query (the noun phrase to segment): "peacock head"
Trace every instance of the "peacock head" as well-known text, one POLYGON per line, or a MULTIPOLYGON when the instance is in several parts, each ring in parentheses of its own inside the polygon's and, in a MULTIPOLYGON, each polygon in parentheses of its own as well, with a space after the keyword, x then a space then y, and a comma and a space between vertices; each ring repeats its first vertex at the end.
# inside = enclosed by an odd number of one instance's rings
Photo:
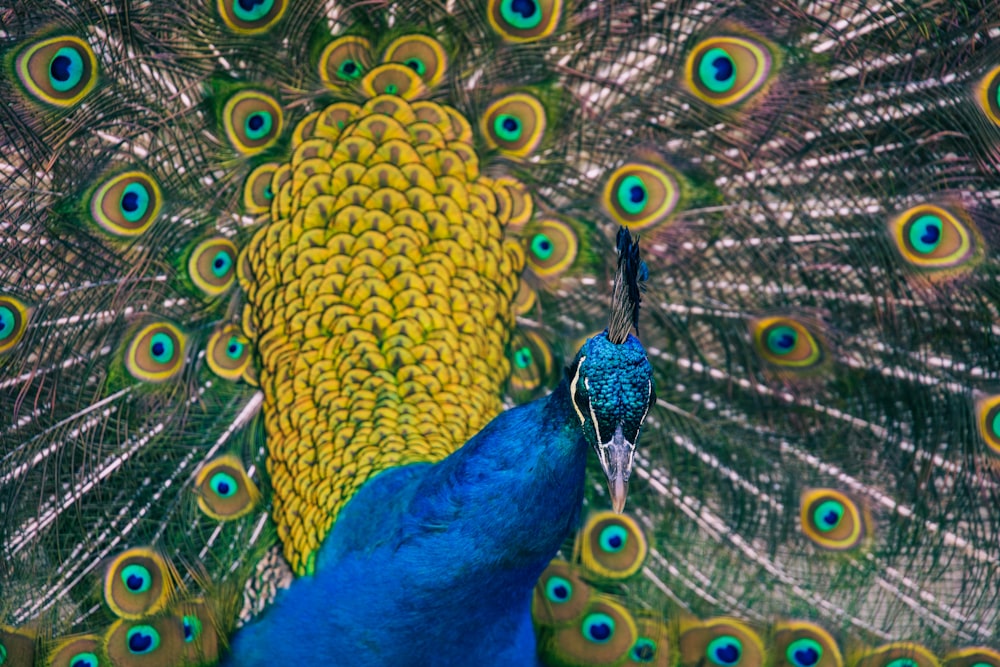
POLYGON ((640 430, 650 406, 655 400, 651 366, 644 349, 636 337, 629 332, 621 342, 613 342, 607 329, 586 342, 567 371, 570 379, 570 391, 575 411, 580 419, 585 439, 594 448, 607 479, 613 509, 620 513, 624 508, 634 456, 640 430))
POLYGON ((638 316, 641 297, 640 283, 647 278, 647 266, 639 259, 638 240, 633 241, 627 229, 620 228, 617 240, 618 266, 614 282, 609 323, 605 331, 587 340, 567 370, 573 406, 580 420, 585 438, 595 450, 607 478, 613 509, 620 514, 625 506, 629 479, 641 426, 655 397, 651 367, 643 347, 630 330, 634 327, 638 333, 638 316))

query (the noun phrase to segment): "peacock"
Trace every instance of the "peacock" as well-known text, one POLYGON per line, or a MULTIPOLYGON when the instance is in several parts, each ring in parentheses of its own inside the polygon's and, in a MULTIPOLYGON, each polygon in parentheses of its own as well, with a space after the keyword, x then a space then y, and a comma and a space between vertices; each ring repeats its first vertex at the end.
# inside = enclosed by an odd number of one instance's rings
POLYGON ((1000 110, 1000 3, 990 0, 207 0, 9 0, 0 12, 0 666, 59 667, 257 665, 796 667, 1000 667, 1000 110))

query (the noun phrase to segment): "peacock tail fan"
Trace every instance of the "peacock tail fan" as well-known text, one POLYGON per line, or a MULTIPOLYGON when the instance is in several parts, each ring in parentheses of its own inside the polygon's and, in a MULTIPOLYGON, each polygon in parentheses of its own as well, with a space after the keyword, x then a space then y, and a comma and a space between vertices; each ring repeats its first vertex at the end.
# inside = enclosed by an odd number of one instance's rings
POLYGON ((13 0, 0 19, 0 665, 215 665, 236 627, 262 611, 293 578, 313 575, 319 549, 346 502, 381 471, 445 459, 506 408, 547 395, 582 345, 607 327, 623 226, 640 239, 642 261, 629 254, 637 313, 622 309, 610 328, 639 333, 653 367, 656 401, 646 417, 624 514, 613 513, 602 467, 590 460, 580 526, 539 580, 531 600, 539 652, 546 665, 1000 667, 1000 305, 995 248, 1000 238, 1000 5, 993 1, 837 0, 694 1, 470 0, 219 0, 162 5, 142 0, 13 0))

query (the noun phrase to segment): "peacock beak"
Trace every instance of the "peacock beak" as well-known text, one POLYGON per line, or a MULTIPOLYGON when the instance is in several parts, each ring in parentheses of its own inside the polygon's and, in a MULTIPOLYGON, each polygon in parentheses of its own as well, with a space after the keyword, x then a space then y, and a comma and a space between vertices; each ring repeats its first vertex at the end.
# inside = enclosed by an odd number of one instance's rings
POLYGON ((619 514, 623 511, 626 501, 628 490, 628 482, 632 468, 635 450, 635 444, 627 440, 624 435, 622 423, 619 423, 610 441, 597 446, 597 453, 607 479, 613 510, 619 514))

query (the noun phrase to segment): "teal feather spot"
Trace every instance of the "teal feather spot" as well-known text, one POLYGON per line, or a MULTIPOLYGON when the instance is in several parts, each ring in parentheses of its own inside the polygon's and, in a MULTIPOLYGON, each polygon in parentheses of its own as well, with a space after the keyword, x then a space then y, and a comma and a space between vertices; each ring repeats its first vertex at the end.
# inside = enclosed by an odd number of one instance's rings
POLYGON ((200 636, 203 630, 201 621, 195 616, 189 615, 185 615, 183 618, 183 626, 185 642, 192 642, 200 636))
POLYGON ((273 118, 271 113, 264 111, 255 111, 247 116, 245 123, 245 132, 248 139, 252 141, 261 140, 269 135, 273 126, 273 118))
MULTIPOLYGON (((992 418, 990 426, 992 433, 995 437, 1000 438, 1000 411, 996 411, 998 412, 992 418)), ((2 340, 2 330, 0 330, 0 340, 2 340)), ((0 316, 2 316, 2 311, 0 311, 0 316)))
POLYGON ((633 175, 629 175, 621 180, 616 194, 619 205, 626 214, 631 215, 636 215, 642 212, 648 202, 648 191, 645 184, 640 177, 633 175))
POLYGON ((732 89, 736 82, 736 64, 730 55, 724 50, 720 48, 714 48, 707 51, 701 59, 698 69, 698 76, 705 88, 714 93, 724 93, 732 89))
POLYGON ((555 246, 549 236, 543 233, 539 233, 532 238, 531 245, 531 251, 540 261, 545 261, 551 258, 555 250, 555 246))
POLYGON ((226 347, 226 354, 230 359, 237 360, 242 357, 245 347, 244 343, 240 341, 238 337, 234 336, 230 338, 226 347))
POLYGON ((139 594, 148 591, 152 585, 152 576, 148 568, 136 564, 125 567, 122 571, 120 576, 127 589, 134 594, 139 594))
POLYGON ((70 667, 99 667, 99 660, 95 654, 87 652, 88 653, 82 653, 76 654, 70 658, 69 663, 70 667))
POLYGON ((785 326, 778 326, 771 329, 768 333, 766 343, 769 351, 776 355, 784 355, 788 354, 794 350, 796 346, 798 338, 798 334, 793 327, 785 326))
POLYGON ((218 278, 222 278, 226 276, 234 263, 228 252, 224 250, 219 250, 213 258, 211 268, 212 273, 218 278))
POLYGON ((58 50, 52 58, 49 64, 49 82, 53 89, 59 92, 66 92, 79 85, 84 74, 84 61, 76 49, 69 47, 63 47, 58 50))
POLYGON ((126 636, 126 640, 129 651, 135 655, 144 655, 149 654, 156 650, 160 644, 160 637, 158 632, 150 625, 137 625, 129 630, 126 636))
POLYGON ((395 84, 388 84, 385 89, 385 93, 390 95, 394 95, 398 93, 398 86, 395 84))
POLYGON ((624 527, 617 525, 609 525, 602 530, 599 539, 600 547, 605 551, 611 553, 616 553, 621 551, 626 545, 628 538, 628 533, 624 527))
POLYGON ((921 254, 929 254, 935 251, 941 243, 943 232, 943 221, 936 215, 923 215, 912 222, 908 235, 910 244, 915 251, 921 254))
POLYGON ((919 667, 918 663, 914 660, 910 658, 898 658, 888 663, 885 667, 919 667))
POLYGON ((412 57, 405 60, 404 64, 420 76, 423 76, 427 71, 426 65, 420 58, 412 57))
POLYGON ((713 639, 708 645, 706 652, 706 656, 711 663, 720 667, 733 667, 739 663, 741 659, 743 650, 742 643, 738 638, 730 635, 725 635, 713 639))
POLYGON ((150 202, 150 193, 140 182, 134 182, 129 184, 124 188, 119 203, 119 207, 122 215, 128 222, 136 222, 142 219, 148 213, 150 202))
POLYGON ((0 642, 0 665, 5 664, 7 657, 7 650, 5 646, 0 642))
POLYGON ((162 332, 159 332, 150 337, 150 346, 149 350, 151 358, 158 363, 163 364, 169 363, 174 357, 175 353, 175 346, 172 337, 162 332))
POLYGON ((507 22, 514 28, 520 30, 529 30, 537 27, 541 22, 543 17, 541 9, 536 0, 502 0, 500 7, 500 13, 503 20, 507 22))
MULTIPOLYGON (((363 73, 363 69, 361 65, 358 61, 351 59, 345 59, 339 66, 337 70, 337 76, 341 79, 347 81, 355 80, 361 77, 363 73)), ((338 126, 342 128, 343 123, 339 121, 338 126)))
POLYGON ((498 140, 509 142, 516 142, 522 137, 523 126, 519 119, 510 114, 498 114, 494 121, 494 132, 498 140))
POLYGON ((786 657, 789 663, 795 667, 813 667, 821 660, 823 653, 823 648, 820 643, 812 639, 807 638, 803 638, 792 642, 788 646, 786 650, 786 657))
POLYGON ((228 474, 223 472, 218 472, 210 479, 210 487, 212 491, 222 498, 229 498, 236 494, 238 490, 238 484, 235 478, 228 474))
POLYGON ((573 588, 570 581, 562 577, 553 576, 546 582, 545 591, 546 597, 549 601, 557 604, 561 604, 567 602, 572 598, 573 588))
POLYGON ((640 637, 635 643, 632 648, 629 656, 632 661, 642 663, 647 662, 651 662, 655 659, 657 652, 657 647, 655 642, 649 638, 640 637))
POLYGON ((257 21, 267 16, 272 10, 274 6, 274 0, 235 0, 232 7, 234 15, 240 20, 248 23, 257 21))
POLYGON ((517 367, 521 369, 529 368, 533 362, 533 357, 532 352, 529 347, 525 346, 514 352, 514 362, 517 367))
POLYGON ((827 500, 819 505, 813 512, 814 525, 822 532, 828 532, 834 530, 840 523, 844 515, 845 509, 842 503, 834 500, 827 500))
POLYGON ((0 305, 0 342, 1 342, 11 337, 15 334, 16 320, 15 312, 9 306, 0 305))
POLYGON ((615 620, 610 616, 603 613, 592 613, 585 617, 582 624, 583 636, 590 641, 595 643, 602 644, 607 643, 613 637, 615 629, 615 620))

